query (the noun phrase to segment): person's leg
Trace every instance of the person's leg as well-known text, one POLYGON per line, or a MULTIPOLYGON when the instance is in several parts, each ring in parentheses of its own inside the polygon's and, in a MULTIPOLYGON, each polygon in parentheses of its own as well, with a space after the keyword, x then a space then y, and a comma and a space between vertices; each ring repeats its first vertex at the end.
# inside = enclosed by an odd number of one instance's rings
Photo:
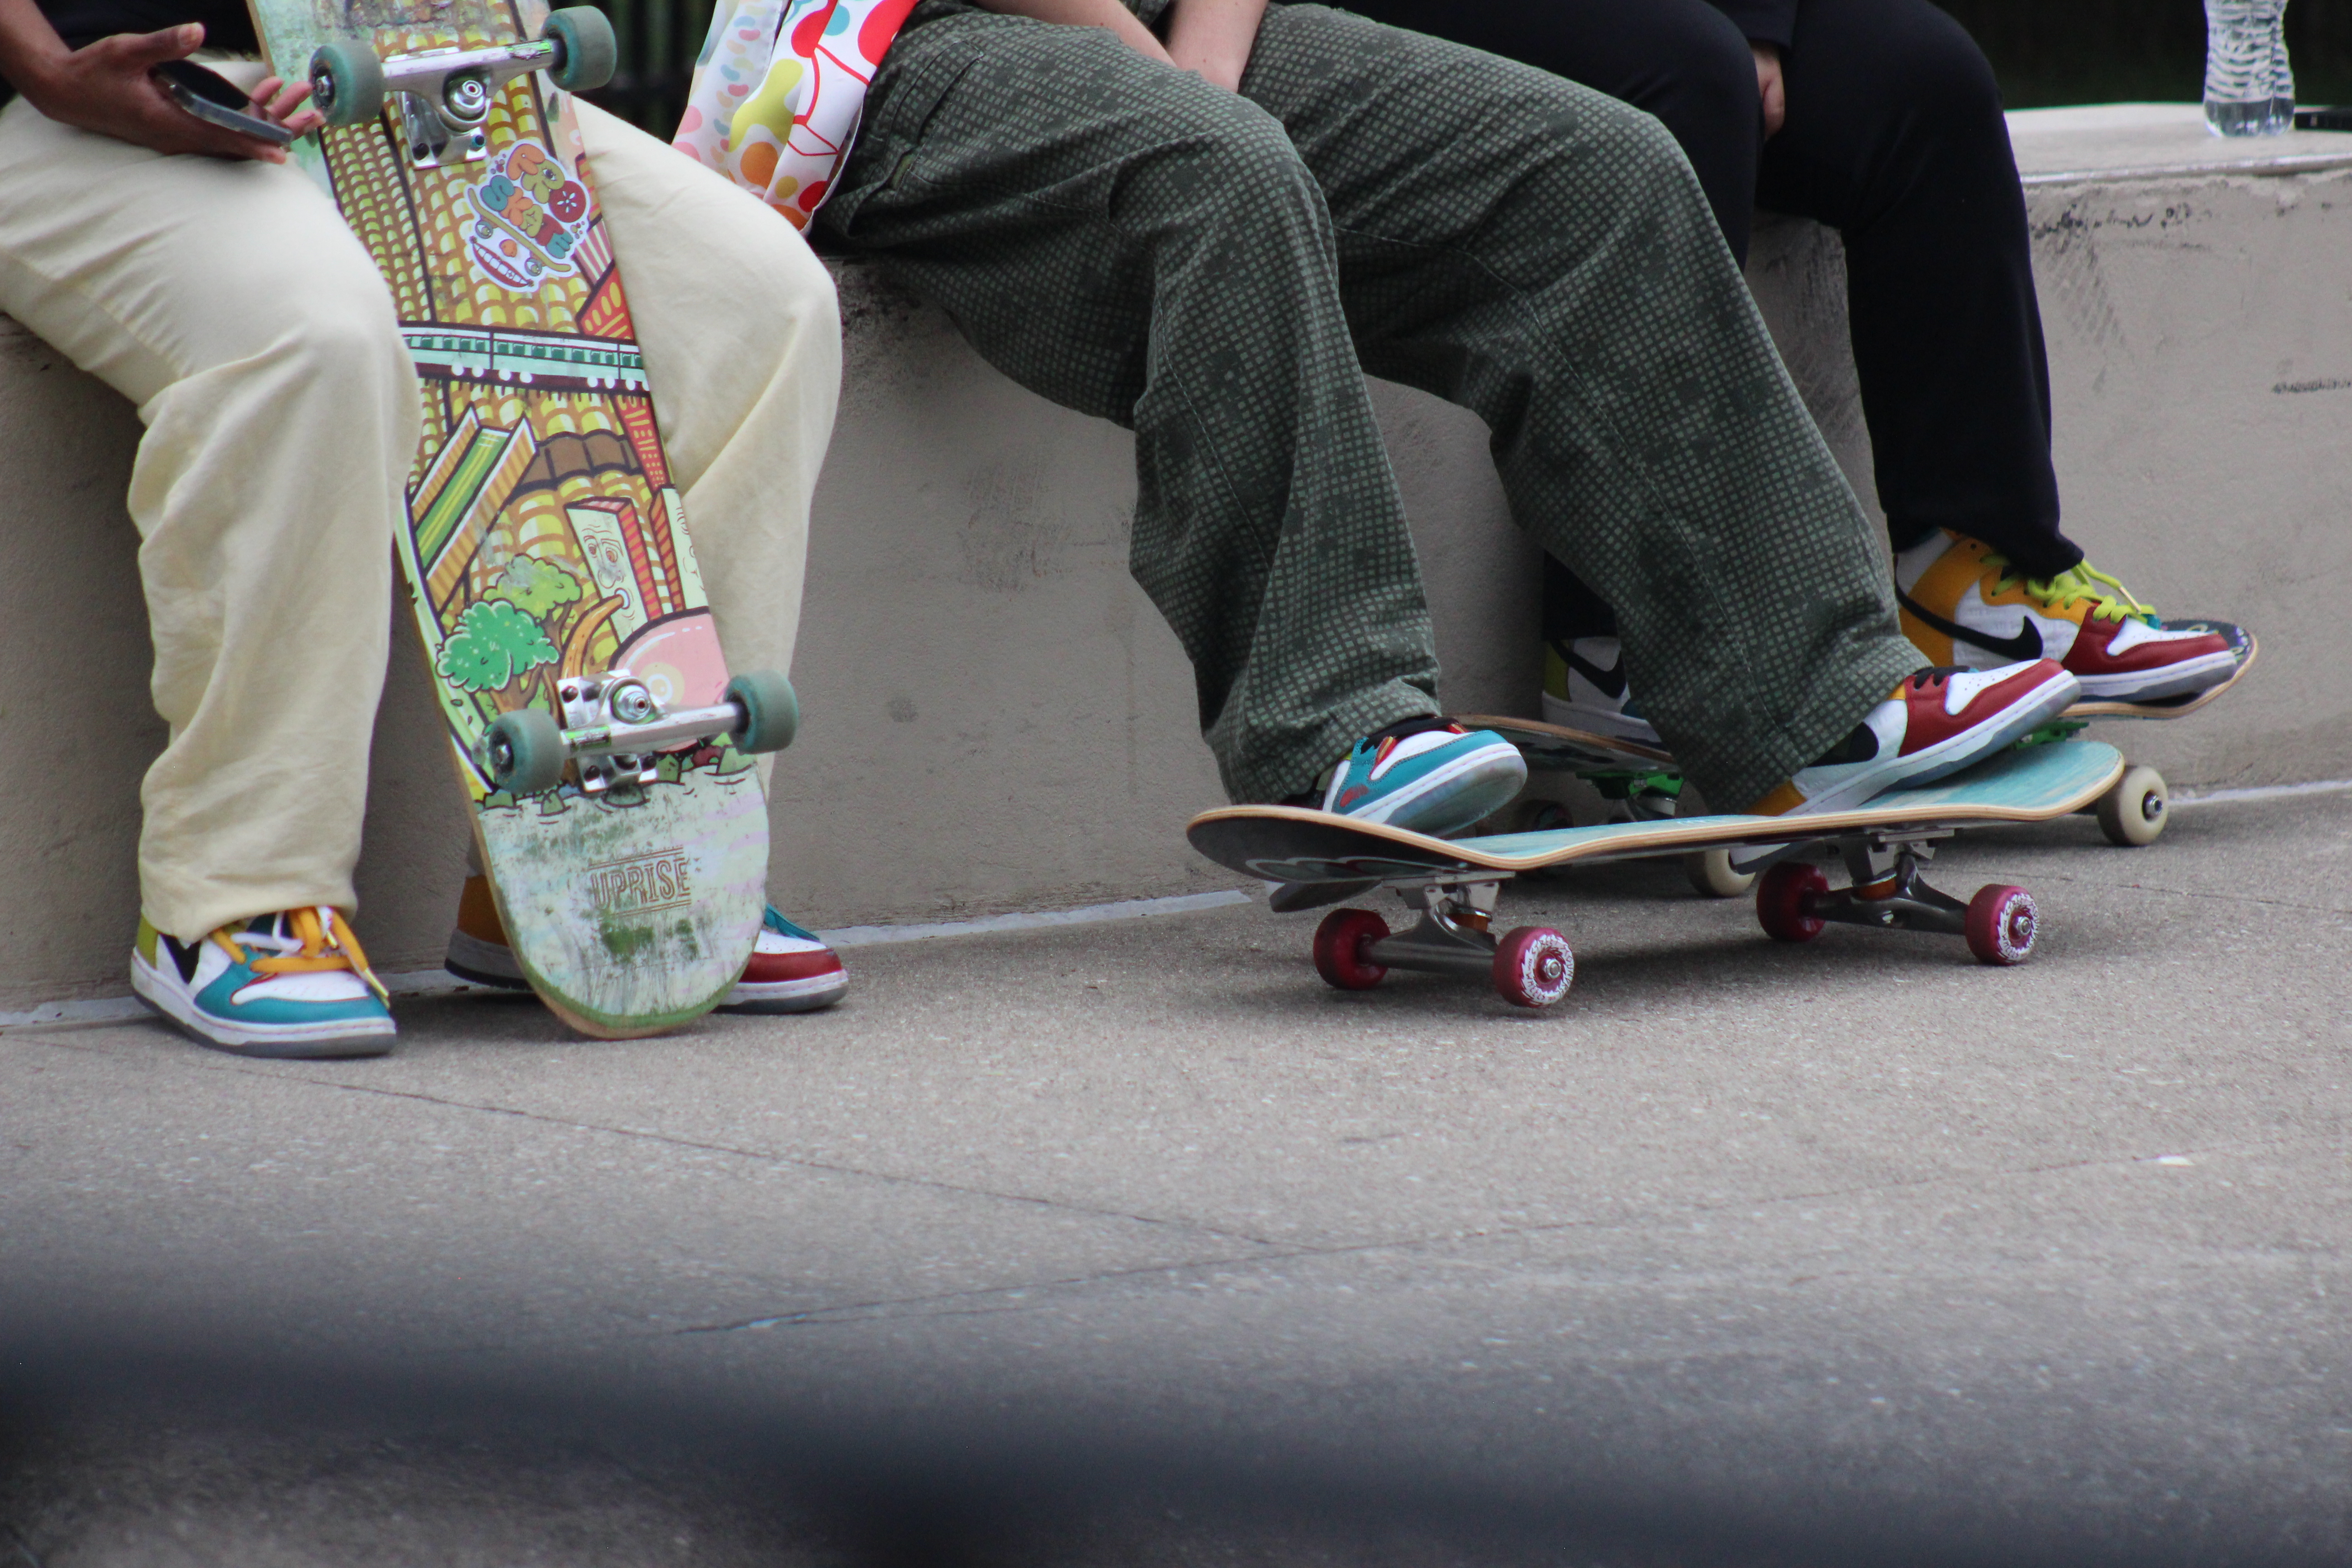
POLYGON ((1853 343, 1880 494, 1897 555, 1896 579, 1906 634, 1937 663, 1984 668, 2037 653, 2061 659, 2094 697, 2142 701, 2186 695, 2230 679, 2246 639, 2200 620, 2162 625, 2112 578, 2089 571, 2080 548, 2059 531, 2059 494, 2051 461, 2049 387, 2022 195, 1991 70, 1967 32, 1927 0, 1803 0, 1785 66, 1789 118, 1764 152, 1758 195, 1762 206, 1820 218, 1844 236, 1853 343))
POLYGON ((1882 505, 1897 551, 1944 527, 1987 542, 2037 576, 2055 575, 2080 561, 2083 552, 2059 531, 2059 496, 2051 460, 2048 379, 2022 195, 1991 69, 1964 28, 1927 0, 1803 0, 1784 64, 1788 112, 1782 130, 1765 145, 1757 195, 1763 208, 1815 218, 1840 230, 1844 241, 1853 343, 1882 505))
POLYGON ((1340 241, 1343 287, 1365 368, 1459 401, 1485 418, 1516 518, 1618 608, 1629 669, 1654 721, 1709 799, 1736 809, 1759 798, 1832 746, 1920 660, 1896 630, 1890 587, 1873 532, 1789 382, 1679 149, 1654 119, 1536 69, 1313 5, 1269 10, 1243 91, 1279 118, 1322 184, 1340 241))
POLYGON ((1339 298, 1329 215, 1280 125, 1261 110, 1194 77, 1143 60, 1107 32, 929 7, 899 37, 876 81, 859 144, 819 223, 852 247, 882 255, 916 290, 947 309, 982 354, 1020 383, 1066 405, 1129 425, 1137 432, 1138 492, 1132 571, 1175 630, 1195 667, 1202 724, 1234 799, 1271 801, 1305 792, 1368 731, 1434 713, 1436 667, 1421 579, 1339 298))
MULTIPOLYGON (((838 405, 842 347, 832 278, 796 231, 776 211, 644 132, 585 103, 576 105, 588 162, 626 291, 672 475, 679 489, 698 565, 731 669, 790 668, 800 612, 811 502, 838 405)), ((847 986, 843 965, 824 942, 771 908, 745 975, 721 1006, 760 1012, 807 1011, 832 1005, 847 986)), ((478 872, 463 897, 447 961, 455 973, 492 984, 527 986, 478 872)), ((775 759, 760 757, 764 779, 775 759)))
POLYGON ((420 408, 414 374, 376 269, 320 189, 292 167, 162 155, 50 122, 20 100, 0 113, 0 307, 135 403, 144 425, 127 504, 142 538, 140 560, 155 654, 152 695, 171 738, 145 777, 140 858, 143 918, 180 944, 201 944, 220 927, 287 910, 352 909, 372 731, 389 639, 391 548, 404 479, 415 457, 420 408))
POLYGON ((1754 58, 1738 27, 1707 0, 1543 0, 1465 5, 1456 0, 1350 0, 1347 9, 1374 20, 1465 45, 1543 69, 1633 105, 1658 118, 1683 148, 1735 258, 1744 262, 1751 227, 1762 125, 1754 58))

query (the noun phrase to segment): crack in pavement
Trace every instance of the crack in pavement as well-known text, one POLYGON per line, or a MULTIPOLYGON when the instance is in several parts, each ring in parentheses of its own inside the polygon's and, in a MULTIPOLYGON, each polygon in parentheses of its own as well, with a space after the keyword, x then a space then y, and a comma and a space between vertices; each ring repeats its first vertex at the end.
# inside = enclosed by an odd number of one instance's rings
MULTIPOLYGON (((199 1070, 259 1078, 271 1081, 404 1100, 520 1120, 545 1126, 655 1142, 668 1147, 719 1154, 811 1171, 1143 1225, 1181 1230, 1268 1247, 1279 1245, 1267 1238, 1192 1220, 1154 1215, 1016 1192, 1002 1191, 928 1177, 877 1171, 839 1163, 689 1138, 649 1129, 614 1126, 495 1104, 457 1100, 417 1090, 363 1085, 238 1065, 234 1057, 193 1063, 199 1070)), ((100 1048, 60 1040, 37 1039, 39 1044, 91 1056, 110 1054, 100 1048)))
POLYGON ((2352 908, 2310 904, 2273 898, 2184 889, 2138 882, 2121 883, 2060 872, 2038 871, 2030 874, 2037 880, 2056 881, 2117 890, 2131 890, 2171 895, 2188 899, 2259 905, 2291 910, 2352 916, 2352 908))
MULTIPOLYGON (((671 1330, 670 1337, 688 1337, 785 1327, 883 1321, 929 1304, 978 1300, 1112 1283, 1150 1275, 1177 1275, 1231 1266, 1259 1266, 1301 1259, 1321 1260, 1385 1252, 1409 1253, 1444 1245, 1532 1237, 1585 1229, 1630 1228, 1681 1216, 1876 1195, 1966 1183, 1992 1183, 2015 1178, 2148 1163, 2167 1155, 2233 1156, 2326 1141, 2326 1135, 2317 1133, 2247 1143, 2167 1149, 2163 1154, 2111 1155, 1923 1176, 1912 1179, 1691 1205, 1620 1219, 1584 1218, 1386 1239, 1327 1247, 1304 1247, 1171 1265, 1152 1265, 1015 1283, 844 1304, 671 1330)), ((1038 1310, 1041 1307, 1024 1305, 921 1314, 926 1317, 970 1316, 1038 1310)))

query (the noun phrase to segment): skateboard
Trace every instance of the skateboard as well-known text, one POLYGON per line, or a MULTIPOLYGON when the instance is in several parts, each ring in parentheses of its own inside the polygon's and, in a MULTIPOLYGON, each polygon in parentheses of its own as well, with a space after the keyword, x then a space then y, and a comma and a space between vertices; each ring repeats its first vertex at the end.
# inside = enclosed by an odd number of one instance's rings
POLYGON ((497 905, 521 970, 546 1004, 574 1028, 603 1038, 650 1035, 688 1021, 720 1000, 749 961, 763 910, 768 817, 752 753, 786 744, 798 720, 791 686, 773 671, 730 675, 716 635, 569 97, 610 79, 616 55, 611 26, 592 7, 549 11, 540 0, 248 0, 277 74, 310 82, 328 127, 297 149, 383 272, 420 382, 425 424, 397 542, 436 695, 497 905))
MULTIPOLYGON (((1457 720, 1465 729, 1493 731, 1519 748, 1533 769, 1572 773, 1594 787, 1609 804, 1612 821, 1654 820, 1674 816, 1679 804, 1682 777, 1671 752, 1633 742, 1507 715, 1461 715, 1457 720)), ((2168 629, 2213 632, 2229 642, 2238 660, 2230 679, 2200 693, 2145 702, 2096 700, 2082 700, 2019 742, 2024 746, 2074 740, 2095 719, 2173 720, 2210 705, 2245 677, 2260 651, 2254 635, 2231 623, 2175 618, 2162 623, 2168 629)), ((2145 764, 2128 763, 2111 792, 2081 809, 2097 817, 2104 835, 2121 847, 2145 846, 2160 836, 2168 820, 2168 789, 2159 772, 2145 764)), ((1710 896, 1735 896, 1746 890, 1753 879, 1730 868, 1727 851, 1715 851, 1685 859, 1694 889, 1710 896)), ((1533 829, 1567 826, 1565 808, 1556 802, 1536 799, 1521 802, 1518 826, 1533 829)))
POLYGON ((2047 820, 2083 809, 2114 788, 2127 768, 2116 749, 2095 742, 2064 741, 2006 751, 1966 772, 1927 786, 1893 792, 1857 810, 1790 819, 1737 815, 1645 820, 1447 840, 1315 810, 1278 806, 1236 806, 1202 813, 1187 826, 1192 846, 1220 865, 1281 886, 1330 890, 1329 902, 1390 888, 1420 917, 1412 929, 1393 934, 1381 916, 1363 909, 1337 909, 1322 921, 1312 942, 1315 967, 1328 984, 1343 990, 1370 989, 1393 967, 1481 979, 1516 1006, 1545 1007, 1565 996, 1574 977, 1574 955, 1565 937, 1551 928, 1523 927, 1498 935, 1490 929, 1501 884, 1514 877, 1562 866, 1754 845, 1833 844, 1845 864, 1849 885, 1832 889, 1818 865, 1782 857, 1756 883, 1759 921, 1769 936, 1789 943, 1811 940, 1830 922, 1961 935, 1977 959, 1998 966, 2023 963, 2036 943, 2040 918, 2031 895, 2017 886, 1987 885, 1964 903, 1936 889, 1921 875, 1938 840, 1966 826, 2047 820))

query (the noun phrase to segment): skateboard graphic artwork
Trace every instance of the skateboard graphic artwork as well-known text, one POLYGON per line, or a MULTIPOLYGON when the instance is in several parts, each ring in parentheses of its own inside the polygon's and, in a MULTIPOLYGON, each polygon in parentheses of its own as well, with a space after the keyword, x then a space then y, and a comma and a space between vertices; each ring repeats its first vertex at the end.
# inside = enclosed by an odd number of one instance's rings
POLYGON ((278 75, 309 81, 328 126, 297 149, 383 271, 420 382, 425 426, 397 542, 434 689, 500 916, 522 973, 553 1012, 587 1035, 623 1038, 672 1028, 719 1002, 749 960, 761 919, 768 854, 766 805, 752 753, 787 744, 798 718, 791 686, 773 671, 731 675, 716 634, 570 99, 613 72, 615 40, 600 11, 495 0, 249 0, 257 29, 278 75))
POLYGON ((1935 784, 1894 791, 1856 810, 1790 818, 1738 816, 1641 819, 1447 840, 1311 809, 1263 805, 1224 807, 1197 816, 1186 829, 1192 845, 1213 861, 1288 891, 1291 910, 1342 901, 1388 889, 1419 917, 1410 930, 1393 933, 1381 915, 1363 908, 1339 908, 1323 920, 1313 941, 1314 965, 1328 984, 1343 990, 1370 989, 1393 967, 1483 980, 1512 1005, 1542 1008, 1563 998, 1574 979, 1574 954, 1565 936, 1549 927, 1491 931, 1501 885, 1514 877, 1582 863, 1719 851, 1744 845, 1834 845, 1849 876, 1847 886, 1833 889, 1818 865, 1787 857, 1772 864, 1756 882, 1758 918, 1768 936, 1788 943, 1812 940, 1830 922, 1960 935, 1978 960, 2000 966, 2023 963, 2034 947, 2040 919, 2031 894, 2017 886, 1987 885, 1964 902, 1930 886, 1922 874, 1938 840, 1968 826, 2048 820, 2086 808, 2112 790, 2127 770, 2121 753, 2099 742, 2064 741, 2010 750, 1935 784))

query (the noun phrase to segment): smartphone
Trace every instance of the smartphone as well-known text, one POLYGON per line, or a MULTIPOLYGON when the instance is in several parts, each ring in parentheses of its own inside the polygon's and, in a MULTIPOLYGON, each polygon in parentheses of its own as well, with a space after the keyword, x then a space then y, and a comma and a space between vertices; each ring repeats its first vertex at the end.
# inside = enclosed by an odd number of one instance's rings
POLYGON ((2297 130, 2324 131, 2352 131, 2352 106, 2298 108, 2294 113, 2294 127, 2297 130))
POLYGON ((166 94, 184 110, 203 121, 281 147, 289 144, 295 137, 281 125, 246 112, 250 103, 249 96, 221 75, 192 61, 182 59, 164 62, 153 68, 166 94))

